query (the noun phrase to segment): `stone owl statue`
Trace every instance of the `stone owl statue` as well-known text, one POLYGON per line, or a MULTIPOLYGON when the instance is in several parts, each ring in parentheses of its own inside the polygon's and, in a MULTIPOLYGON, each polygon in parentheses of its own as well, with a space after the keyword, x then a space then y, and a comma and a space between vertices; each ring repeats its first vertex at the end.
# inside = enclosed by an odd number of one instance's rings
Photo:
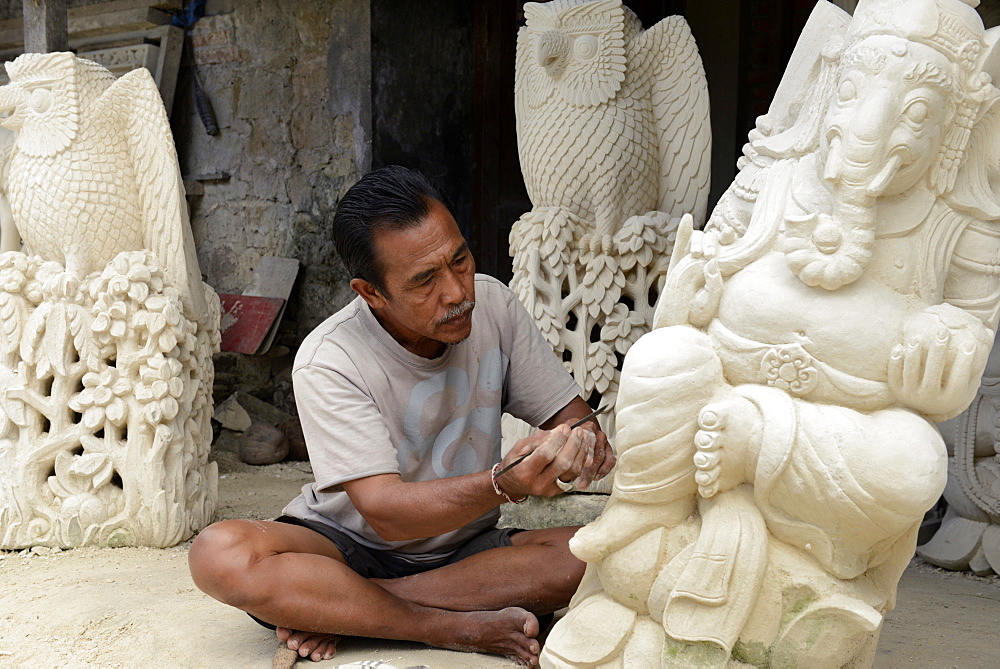
POLYGON ((208 308, 189 223, 183 187, 168 120, 153 80, 147 69, 140 68, 117 79, 105 68, 67 52, 24 54, 5 66, 12 83, 0 89, 0 111, 10 112, 2 125, 18 133, 10 157, 6 190, 16 226, 29 252, 64 265, 67 286, 106 266, 119 252, 149 249, 169 281, 178 291, 190 318, 201 321, 208 308))
POLYGON ((644 32, 638 18, 618 0, 554 0, 547 3, 527 3, 524 7, 526 25, 518 32, 515 99, 519 155, 527 191, 535 208, 561 207, 593 225, 600 235, 614 235, 629 217, 655 210, 678 216, 690 212, 698 223, 705 218, 710 175, 710 134, 708 92, 700 57, 686 20, 677 16, 668 17, 644 32))

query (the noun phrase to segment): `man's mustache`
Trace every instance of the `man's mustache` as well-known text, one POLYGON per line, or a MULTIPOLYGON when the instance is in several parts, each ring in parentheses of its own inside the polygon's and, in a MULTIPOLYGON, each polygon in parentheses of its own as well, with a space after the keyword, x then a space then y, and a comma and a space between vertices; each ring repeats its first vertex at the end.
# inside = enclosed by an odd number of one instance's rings
POLYGON ((476 302, 468 300, 466 300, 451 308, 439 322, 439 324, 443 324, 461 315, 474 308, 476 302))

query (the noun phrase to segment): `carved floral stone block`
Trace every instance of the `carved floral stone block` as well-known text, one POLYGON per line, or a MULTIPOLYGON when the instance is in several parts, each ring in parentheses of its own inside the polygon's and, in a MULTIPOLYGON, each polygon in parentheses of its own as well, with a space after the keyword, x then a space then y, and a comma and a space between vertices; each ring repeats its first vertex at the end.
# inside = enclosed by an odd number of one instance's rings
MULTIPOLYGON (((511 286, 592 402, 613 402, 618 389, 620 362, 630 345, 649 329, 656 300, 662 288, 678 222, 686 212, 704 220, 710 175, 709 99, 702 64, 688 25, 680 16, 669 17, 647 30, 620 0, 555 0, 525 5, 526 26, 518 34, 515 98, 520 163, 533 208, 513 224, 510 239, 514 275, 511 286)), ((614 411, 600 417, 607 433, 613 434, 614 411)), ((505 440, 510 444, 524 434, 506 427, 505 440)))
POLYGON ((589 567, 569 611, 550 633, 540 661, 544 667, 726 666, 736 662, 759 666, 833 667, 871 665, 884 615, 893 608, 898 580, 912 556, 920 521, 945 488, 948 452, 935 423, 957 417, 975 399, 995 335, 1000 307, 1000 194, 995 189, 1000 151, 1000 94, 990 78, 998 72, 997 31, 985 31, 971 0, 861 0, 853 17, 824 0, 817 5, 804 30, 768 113, 751 133, 738 174, 702 232, 682 224, 651 332, 638 339, 626 355, 617 402, 619 462, 611 496, 601 516, 574 536, 570 547, 589 567))
POLYGON ((183 540, 210 521, 217 502, 217 470, 208 460, 211 441, 213 354, 219 346, 219 301, 213 291, 201 281, 169 125, 155 84, 146 70, 137 70, 117 80, 105 68, 67 53, 25 54, 6 67, 13 83, 0 89, 0 106, 11 113, 2 124, 17 133, 6 161, 4 189, 15 226, 26 248, 0 254, 0 528, 0 547, 108 545, 170 546, 183 540))

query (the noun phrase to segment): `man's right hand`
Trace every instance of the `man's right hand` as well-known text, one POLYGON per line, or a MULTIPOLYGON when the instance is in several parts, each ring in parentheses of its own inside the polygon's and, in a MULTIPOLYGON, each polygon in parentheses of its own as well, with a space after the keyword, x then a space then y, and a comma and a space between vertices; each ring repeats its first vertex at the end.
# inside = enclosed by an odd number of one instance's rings
POLYGON ((501 469, 525 454, 531 453, 521 462, 496 479, 500 489, 513 499, 529 495, 549 497, 562 493, 563 489, 556 483, 557 479, 565 483, 575 482, 577 488, 586 488, 595 477, 596 467, 594 460, 596 437, 594 432, 584 427, 578 427, 571 430, 568 425, 563 424, 547 431, 541 430, 517 442, 501 463, 501 469))

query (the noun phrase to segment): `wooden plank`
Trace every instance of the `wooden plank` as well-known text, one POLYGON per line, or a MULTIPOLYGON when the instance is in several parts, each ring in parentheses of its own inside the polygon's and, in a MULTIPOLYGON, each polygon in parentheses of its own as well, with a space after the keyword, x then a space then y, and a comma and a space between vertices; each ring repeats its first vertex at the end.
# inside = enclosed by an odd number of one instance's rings
POLYGON ((255 354, 284 306, 284 299, 219 293, 222 308, 221 331, 221 350, 226 351, 234 351, 246 354, 255 354))
POLYGON ((279 325, 299 271, 299 263, 298 259, 263 256, 256 268, 250 286, 244 291, 244 295, 251 296, 258 296, 282 299, 283 303, 271 326, 255 352, 259 354, 265 353, 269 350, 277 335, 279 325))
POLYGON ((67 50, 68 46, 67 15, 66 0, 23 0, 22 40, 25 52, 42 53, 67 50))
POLYGON ((71 17, 69 21, 69 31, 70 37, 80 38, 98 35, 107 35, 134 30, 147 29, 170 23, 171 15, 161 10, 150 8, 141 8, 132 10, 111 12, 94 15, 79 17, 71 17))
POLYGON ((263 256, 255 270, 251 283, 244 292, 245 295, 268 297, 275 297, 287 300, 291 294, 292 288, 298 274, 300 262, 296 259, 267 256, 263 256))
POLYGON ((158 60, 155 67, 152 71, 169 118, 171 112, 183 49, 184 30, 176 26, 170 25, 164 25, 151 32, 160 38, 160 47, 158 60))
MULTIPOLYGON (((171 23, 171 15, 163 10, 148 8, 141 8, 132 10, 68 18, 69 44, 82 46, 85 39, 93 43, 92 38, 109 36, 138 31, 144 31, 171 23)), ((24 33, 21 19, 10 21, 0 22, 0 52, 23 45, 24 33)), ((28 4, 33 4, 33 0, 27 0, 28 4)))
POLYGON ((70 8, 68 12, 69 18, 81 17, 147 8, 154 8, 166 11, 174 11, 182 9, 183 0, 164 1, 158 2, 154 0, 114 0, 109 2, 97 3, 70 8))

